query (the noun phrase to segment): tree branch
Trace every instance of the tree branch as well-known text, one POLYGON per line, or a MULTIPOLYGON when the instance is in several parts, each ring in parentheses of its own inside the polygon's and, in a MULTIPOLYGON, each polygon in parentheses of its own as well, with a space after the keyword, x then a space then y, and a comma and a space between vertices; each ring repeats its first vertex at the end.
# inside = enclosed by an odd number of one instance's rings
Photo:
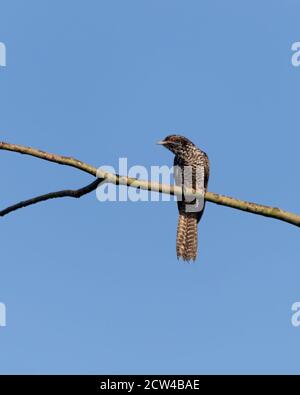
MULTIPOLYGON (((94 190, 102 181, 119 185, 124 185, 141 189, 180 196, 182 195, 182 190, 180 187, 156 183, 156 182, 145 181, 106 172, 74 158, 59 155, 20 145, 17 145, 4 142, 0 142, 0 149, 16 152, 22 154, 33 156, 38 158, 56 163, 73 167, 97 177, 98 179, 89 185, 78 190, 69 190, 54 192, 21 202, 0 212, 2 216, 23 207, 53 198, 63 197, 67 196, 74 197, 79 197, 94 190)), ((276 207, 272 207, 249 202, 210 192, 205 192, 205 200, 216 204, 225 206, 255 214, 277 219, 294 225, 300 227, 300 215, 285 211, 276 207)), ((191 189, 186 191, 185 197, 195 196, 195 192, 191 189)), ((196 193, 196 196, 201 197, 201 193, 196 193)))

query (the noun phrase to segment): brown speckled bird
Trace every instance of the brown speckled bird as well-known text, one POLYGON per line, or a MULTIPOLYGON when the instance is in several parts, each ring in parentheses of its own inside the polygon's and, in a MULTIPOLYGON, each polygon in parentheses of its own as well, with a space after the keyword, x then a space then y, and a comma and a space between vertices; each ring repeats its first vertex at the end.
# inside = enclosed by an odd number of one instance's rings
MULTIPOLYGON (((168 149, 175 154, 174 163, 174 176, 176 185, 189 188, 206 191, 209 177, 209 161, 206 153, 198 148, 188 139, 179 135, 171 135, 166 137, 163 141, 157 143, 163 145, 168 149)), ((177 257, 187 261, 195 260, 197 256, 198 244, 198 223, 202 217, 205 205, 204 199, 197 199, 191 200, 185 198, 183 192, 182 200, 178 199, 179 221, 178 220, 176 247, 177 257)))

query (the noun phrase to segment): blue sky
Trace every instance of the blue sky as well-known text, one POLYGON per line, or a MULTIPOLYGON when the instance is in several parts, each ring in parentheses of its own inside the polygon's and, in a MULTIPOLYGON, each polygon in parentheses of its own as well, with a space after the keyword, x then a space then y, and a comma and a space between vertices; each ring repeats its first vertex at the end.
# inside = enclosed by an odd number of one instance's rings
MULTIPOLYGON (((140 1, 0 0, 0 40, 7 46, 7 67, 0 67, 0 140, 27 145, 78 158, 95 166, 108 165, 117 166, 119 157, 128 157, 128 165, 170 165, 173 159, 170 153, 154 143, 171 133, 179 133, 188 137, 209 154, 211 165, 210 191, 300 212, 298 179, 300 138, 298 121, 300 69, 291 65, 291 44, 300 40, 299 1, 193 1, 163 0, 140 1)), ((199 258, 193 266, 178 262, 175 253, 177 210, 175 202, 98 202, 94 193, 79 200, 63 199, 40 204, 1 218, 0 300, 7 307, 7 327, 0 327, 0 373, 299 373, 300 327, 291 326, 292 304, 300 299, 300 270, 299 229, 285 223, 241 212, 209 203, 199 227, 199 258)), ((35 195, 59 189, 81 187, 93 179, 77 170, 3 151, 0 155, 1 177, 1 208, 35 195)))

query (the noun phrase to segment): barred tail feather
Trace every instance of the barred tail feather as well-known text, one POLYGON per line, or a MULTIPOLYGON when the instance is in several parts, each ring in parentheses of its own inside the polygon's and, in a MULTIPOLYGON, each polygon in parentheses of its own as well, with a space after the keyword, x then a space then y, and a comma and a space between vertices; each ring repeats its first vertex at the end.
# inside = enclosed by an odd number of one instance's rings
POLYGON ((192 260, 195 261, 197 256, 198 242, 198 229, 197 218, 194 216, 196 215, 192 215, 187 217, 187 228, 186 235, 185 250, 185 254, 184 259, 188 261, 192 260))
POLYGON ((177 258, 183 258, 185 253, 185 249, 186 231, 186 222, 187 216, 181 213, 180 212, 179 217, 177 229, 177 235, 176 246, 177 258))
POLYGON ((185 261, 191 261, 191 260, 195 261, 197 254, 198 245, 197 218, 195 214, 189 213, 191 214, 185 213, 180 213, 179 218, 177 230, 177 239, 176 244, 177 258, 181 258, 185 261))

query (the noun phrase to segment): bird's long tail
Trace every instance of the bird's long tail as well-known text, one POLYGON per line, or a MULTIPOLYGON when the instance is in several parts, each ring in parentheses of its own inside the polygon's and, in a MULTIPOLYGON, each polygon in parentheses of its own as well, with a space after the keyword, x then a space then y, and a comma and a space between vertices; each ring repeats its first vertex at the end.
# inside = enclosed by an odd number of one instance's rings
POLYGON ((190 261, 193 260, 194 262, 197 256, 198 242, 198 225, 197 216, 193 213, 184 213, 180 212, 179 217, 177 231, 176 249, 177 253, 177 258, 181 258, 185 261, 190 261))

